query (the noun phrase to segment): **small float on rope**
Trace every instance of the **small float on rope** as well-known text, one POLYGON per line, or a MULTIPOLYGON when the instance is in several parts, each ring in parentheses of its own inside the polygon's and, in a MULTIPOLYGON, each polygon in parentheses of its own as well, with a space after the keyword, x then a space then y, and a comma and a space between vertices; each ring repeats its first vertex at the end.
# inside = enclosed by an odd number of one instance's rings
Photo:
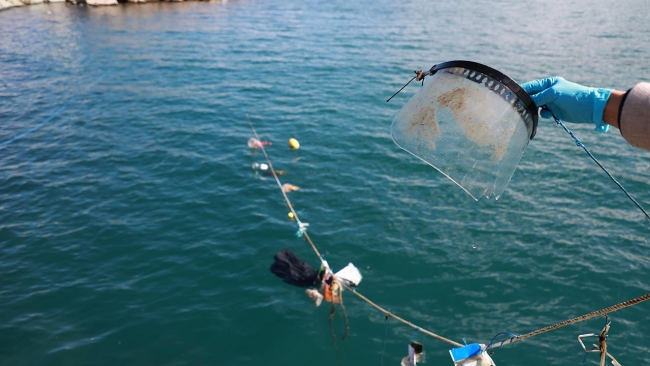
POLYGON ((288 146, 289 144, 290 149, 295 150, 300 148, 300 144, 299 141, 294 138, 290 138, 288 141, 288 146))

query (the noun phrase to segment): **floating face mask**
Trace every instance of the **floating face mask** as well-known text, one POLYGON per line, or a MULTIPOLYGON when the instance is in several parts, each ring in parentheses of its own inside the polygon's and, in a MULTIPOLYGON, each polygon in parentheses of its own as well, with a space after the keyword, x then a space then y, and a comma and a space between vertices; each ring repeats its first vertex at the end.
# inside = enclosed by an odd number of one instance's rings
POLYGON ((483 196, 498 199, 508 184, 529 142, 535 135, 537 124, 537 108, 528 94, 514 81, 499 71, 478 63, 467 61, 452 61, 436 65, 427 72, 423 87, 407 102, 394 119, 391 128, 392 138, 398 146, 440 171, 476 200, 483 196))

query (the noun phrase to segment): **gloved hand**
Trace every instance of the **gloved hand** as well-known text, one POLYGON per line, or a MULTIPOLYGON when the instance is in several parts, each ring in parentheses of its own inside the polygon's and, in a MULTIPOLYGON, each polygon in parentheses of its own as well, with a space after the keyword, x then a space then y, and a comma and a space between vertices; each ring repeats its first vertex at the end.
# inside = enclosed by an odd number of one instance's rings
POLYGON ((539 107, 546 107, 541 110, 540 115, 545 118, 550 118, 554 115, 561 120, 568 122, 581 123, 594 123, 596 127, 595 130, 603 133, 607 132, 610 126, 604 123, 603 118, 603 113, 608 100, 612 91, 611 89, 606 89, 586 87, 575 83, 570 82, 561 77, 556 76, 547 78, 534 80, 521 85, 524 90, 530 95, 535 103, 539 107))

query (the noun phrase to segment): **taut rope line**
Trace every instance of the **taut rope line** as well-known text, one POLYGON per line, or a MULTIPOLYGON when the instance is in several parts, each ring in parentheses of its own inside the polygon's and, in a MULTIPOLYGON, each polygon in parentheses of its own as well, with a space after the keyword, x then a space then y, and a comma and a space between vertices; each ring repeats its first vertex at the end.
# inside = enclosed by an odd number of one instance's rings
POLYGON ((387 316, 388 316, 408 326, 432 337, 448 343, 453 345, 457 347, 461 347, 464 345, 434 333, 418 326, 394 314, 378 305, 367 298, 355 290, 351 288, 344 284, 342 284, 345 288, 349 290, 358 297, 387 316))
POLYGON ((647 219, 650 219, 650 215, 646 211, 628 192, 609 172, 591 153, 587 148, 575 135, 571 130, 569 130, 563 122, 553 114, 551 113, 553 118, 557 124, 561 126, 575 141, 577 146, 582 148, 588 155, 608 176, 624 193, 643 213, 647 219))
MULTIPOLYGON (((58 116, 67 108, 68 104, 75 100, 76 96, 73 96, 66 100, 62 106, 46 119, 37 125, 24 132, 13 137, 1 143, 0 144, 0 148, 3 148, 7 145, 28 135, 34 132, 39 129, 52 120, 58 116)), ((104 79, 106 73, 104 73, 92 83, 86 88, 92 87, 104 79)), ((81 93, 77 93, 78 96, 81 93)))
POLYGON ((598 316, 607 314, 639 303, 645 301, 650 300, 650 293, 638 297, 600 310, 599 310, 574 318, 549 326, 537 330, 520 336, 516 336, 502 342, 488 346, 488 349, 495 348, 512 343, 516 342, 553 330, 592 318, 598 316))

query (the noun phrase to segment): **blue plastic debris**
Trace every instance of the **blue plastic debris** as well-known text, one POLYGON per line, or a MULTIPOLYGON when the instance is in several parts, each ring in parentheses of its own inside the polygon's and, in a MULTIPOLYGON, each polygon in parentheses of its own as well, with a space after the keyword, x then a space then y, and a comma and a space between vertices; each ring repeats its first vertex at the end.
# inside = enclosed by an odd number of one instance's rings
POLYGON ((449 351, 452 359, 455 363, 478 355, 482 353, 482 348, 480 344, 476 343, 457 348, 452 349, 449 351))

